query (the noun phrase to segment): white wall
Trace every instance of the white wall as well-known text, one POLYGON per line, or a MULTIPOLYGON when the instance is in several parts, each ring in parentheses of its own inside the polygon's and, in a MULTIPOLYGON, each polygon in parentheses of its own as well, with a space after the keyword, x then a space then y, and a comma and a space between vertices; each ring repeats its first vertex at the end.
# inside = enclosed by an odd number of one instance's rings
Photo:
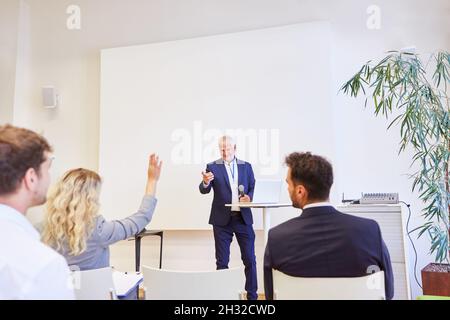
MULTIPOLYGON (((108 219, 124 218, 134 211, 142 195, 142 189, 145 183, 148 153, 156 151, 164 161, 162 176, 158 186, 158 208, 152 222, 153 228, 169 230, 199 230, 212 228, 208 224, 212 195, 201 195, 197 187, 206 164, 219 158, 218 137, 226 133, 236 137, 237 157, 251 163, 257 180, 255 191, 257 197, 260 179, 280 179, 284 182, 286 168, 283 164, 284 156, 297 149, 311 149, 333 160, 333 129, 330 108, 330 27, 327 22, 294 24, 287 26, 145 45, 107 49, 102 51, 101 78, 100 153, 100 173, 104 179, 101 214, 108 219)), ((299 215, 297 209, 287 207, 286 210, 276 210, 272 216, 272 223, 277 224, 299 215)), ((262 209, 253 209, 254 228, 262 229, 262 209)), ((285 203, 290 201, 286 185, 283 184, 279 202, 285 203)))
POLYGON ((0 124, 8 123, 12 122, 13 118, 14 93, 16 70, 17 44, 18 35, 19 3, 17 0, 2 0, 0 8, 0 124))
MULTIPOLYGON (((346 197, 358 198, 361 192, 400 192, 400 199, 411 204, 412 216, 409 231, 421 224, 420 211, 423 207, 416 194, 411 193, 411 182, 406 175, 412 172, 409 167, 412 153, 408 152, 399 156, 397 153, 399 145, 399 128, 393 128, 386 133, 387 121, 382 118, 374 118, 371 101, 365 111, 363 99, 352 99, 341 95, 335 95, 334 106, 336 132, 335 145, 339 147, 338 158, 335 162, 337 189, 339 193, 345 192, 346 197)), ((416 46, 419 53, 426 54, 439 49, 449 49, 449 22, 445 20, 445 15, 438 12, 448 12, 449 5, 433 1, 424 3, 414 2, 406 10, 400 0, 390 2, 380 2, 382 22, 380 31, 364 29, 359 33, 352 30, 350 25, 337 23, 333 58, 334 76, 336 87, 352 76, 362 64, 371 59, 375 59, 388 50, 412 46, 416 46)), ((424 237, 416 241, 416 234, 412 236, 418 252, 418 260, 416 273, 420 283, 420 270, 434 258, 428 255, 429 241, 424 237)), ((414 252, 409 245, 409 263, 413 298, 421 292, 414 278, 414 252)), ((363 2, 358 6, 361 11, 369 4, 363 2)), ((408 209, 403 206, 406 214, 408 209)))
MULTIPOLYGON (((155 0, 151 1, 137 0, 26 0, 30 6, 30 58, 31 68, 30 89, 22 94, 27 98, 22 104, 21 117, 15 123, 44 132, 55 147, 57 159, 53 171, 55 177, 71 167, 80 166, 98 169, 99 75, 99 50, 104 48, 156 42, 255 29, 265 27, 318 20, 329 20, 334 30, 333 80, 332 86, 336 92, 343 81, 351 76, 362 63, 381 54, 388 49, 415 45, 420 53, 440 49, 449 49, 449 2, 445 0, 421 1, 400 0, 396 1, 380 0, 375 3, 381 7, 381 30, 366 29, 367 7, 374 3, 368 0, 320 1, 288 0, 184 0, 155 0), (53 83, 60 91, 63 103, 58 110, 45 110, 41 107, 40 86, 53 83), (79 4, 82 10, 82 29, 78 31, 66 30, 66 7, 70 4, 79 4)), ((349 197, 359 195, 360 191, 372 191, 399 190, 402 198, 413 204, 415 216, 412 220, 412 227, 422 222, 417 213, 421 205, 409 190, 410 182, 400 174, 408 171, 409 161, 408 155, 396 156, 398 131, 385 132, 385 121, 374 119, 369 109, 364 112, 361 102, 336 95, 332 106, 338 133, 334 139, 340 156, 333 160, 336 175, 333 199, 337 200, 344 190, 349 197)), ((204 252, 200 245, 191 249, 188 244, 202 238, 195 233, 181 232, 173 236, 179 247, 167 252, 166 261, 175 267, 183 267, 184 263, 176 259, 187 249, 194 257, 204 252)), ((132 243, 121 243, 113 249, 112 262, 132 269, 129 258, 133 256, 132 243)), ((419 254, 419 269, 432 259, 427 255, 428 245, 425 239, 417 242, 419 254)), ((11 86, 9 77, 0 79, 1 88, 11 86)), ((412 280, 413 296, 421 293, 412 280)), ((40 210, 36 210, 32 219, 38 219, 40 210)), ((210 253, 213 244, 205 239, 210 253)), ((205 265, 204 260, 198 260, 199 268, 205 265)), ((11 105, 11 97, 1 102, 11 105)), ((2 0, 0 16, 6 3, 2 0)), ((16 22, 12 21, 7 26, 13 28, 16 22)), ((14 46, 6 45, 7 52, 14 46)), ((209 265, 214 261, 211 254, 209 265)), ((262 257, 258 254, 259 263, 262 257)))

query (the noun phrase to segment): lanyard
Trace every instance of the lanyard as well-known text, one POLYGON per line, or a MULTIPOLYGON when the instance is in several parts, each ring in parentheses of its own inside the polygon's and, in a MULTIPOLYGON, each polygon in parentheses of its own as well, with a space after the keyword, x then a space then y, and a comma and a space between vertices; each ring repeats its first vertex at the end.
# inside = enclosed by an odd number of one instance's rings
POLYGON ((232 176, 233 182, 234 185, 235 180, 234 176, 235 172, 235 157, 232 162, 230 164, 230 171, 232 176))

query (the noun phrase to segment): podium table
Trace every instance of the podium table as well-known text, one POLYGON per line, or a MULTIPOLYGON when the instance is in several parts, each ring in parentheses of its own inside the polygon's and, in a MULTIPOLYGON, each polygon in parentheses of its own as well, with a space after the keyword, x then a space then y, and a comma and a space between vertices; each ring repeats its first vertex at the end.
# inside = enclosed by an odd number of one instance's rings
POLYGON ((240 203, 227 204, 224 206, 229 207, 252 208, 262 208, 263 214, 263 220, 264 240, 264 244, 266 244, 268 239, 268 234, 270 227, 270 216, 271 210, 269 209, 276 208, 286 207, 290 207, 293 205, 290 203, 271 203, 273 204, 266 203, 262 203, 242 202, 238 202, 240 203))

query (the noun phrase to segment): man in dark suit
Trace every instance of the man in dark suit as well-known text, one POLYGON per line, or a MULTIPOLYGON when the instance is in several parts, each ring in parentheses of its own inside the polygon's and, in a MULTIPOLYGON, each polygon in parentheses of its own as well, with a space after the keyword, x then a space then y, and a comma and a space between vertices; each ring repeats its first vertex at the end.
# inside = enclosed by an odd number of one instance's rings
POLYGON ((385 272, 385 291, 387 299, 392 299, 394 292, 394 282, 389 252, 382 238, 379 226, 375 221, 344 214, 338 211, 328 202, 330 189, 333 182, 333 173, 331 164, 322 157, 308 153, 293 153, 285 158, 288 168, 287 179, 288 189, 293 206, 303 210, 301 215, 277 226, 270 230, 264 258, 264 271, 265 293, 267 299, 273 299, 273 287, 272 268, 291 276, 304 277, 361 277, 378 270, 385 272))
POLYGON ((225 204, 241 202, 248 202, 252 201, 255 182, 254 174, 250 163, 236 159, 235 155, 236 145, 230 137, 224 136, 219 139, 219 147, 221 152, 222 158, 207 165, 205 172, 202 173, 203 177, 203 181, 199 184, 199 189, 202 194, 208 194, 213 188, 214 192, 214 196, 210 213, 209 224, 213 225, 215 244, 216 265, 218 270, 228 268, 230 253, 230 247, 234 233, 238 242, 241 253, 241 257, 245 267, 245 275, 246 279, 245 288, 247 292, 247 299, 252 300, 257 299, 257 282, 255 248, 255 233, 253 229, 253 220, 252 213, 250 208, 231 207, 226 207, 225 204), (239 193, 239 187, 243 190, 239 193))

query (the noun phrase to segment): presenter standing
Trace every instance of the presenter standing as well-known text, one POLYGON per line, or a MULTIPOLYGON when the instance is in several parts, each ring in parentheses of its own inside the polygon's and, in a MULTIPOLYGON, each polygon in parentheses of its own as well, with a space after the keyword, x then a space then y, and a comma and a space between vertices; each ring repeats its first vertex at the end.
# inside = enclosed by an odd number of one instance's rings
POLYGON ((236 149, 236 145, 232 138, 228 136, 224 136, 219 139, 219 147, 222 158, 207 165, 205 172, 202 172, 203 180, 199 185, 199 189, 202 194, 208 194, 213 188, 214 192, 214 196, 211 208, 209 224, 213 225, 213 230, 215 242, 215 250, 217 270, 228 268, 230 253, 230 246, 233 239, 233 235, 235 235, 239 245, 241 253, 241 257, 245 267, 245 275, 246 279, 245 288, 248 300, 257 300, 257 278, 255 248, 255 233, 253 229, 253 222, 252 213, 250 208, 231 207, 226 207, 225 204, 241 202, 251 202, 255 184, 254 174, 250 163, 236 159, 235 155, 236 149))

